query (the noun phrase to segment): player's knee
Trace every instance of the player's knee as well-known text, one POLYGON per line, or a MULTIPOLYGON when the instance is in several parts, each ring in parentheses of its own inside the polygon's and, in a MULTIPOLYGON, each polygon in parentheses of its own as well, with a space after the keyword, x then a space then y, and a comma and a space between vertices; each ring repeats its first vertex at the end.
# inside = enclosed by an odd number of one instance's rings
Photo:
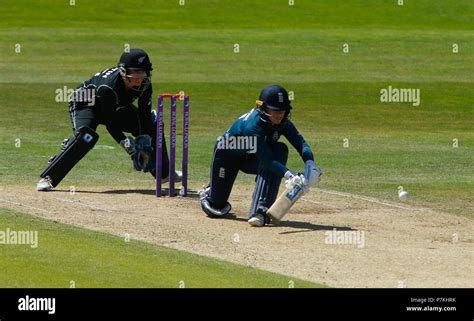
POLYGON ((86 143, 90 150, 94 145, 95 145, 98 140, 99 136, 97 132, 93 129, 87 126, 82 126, 76 130, 75 135, 76 139, 79 139, 86 143))

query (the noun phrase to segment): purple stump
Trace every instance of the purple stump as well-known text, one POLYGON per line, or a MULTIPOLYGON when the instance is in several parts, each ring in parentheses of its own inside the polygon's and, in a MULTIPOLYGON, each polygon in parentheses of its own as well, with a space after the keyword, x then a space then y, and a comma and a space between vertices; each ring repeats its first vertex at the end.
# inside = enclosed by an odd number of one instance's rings
POLYGON ((156 190, 155 195, 158 197, 162 196, 161 181, 162 183, 162 168, 163 158, 162 160, 163 142, 163 97, 159 95, 158 100, 157 116, 156 131, 156 161, 155 165, 156 185, 156 190))
POLYGON ((182 182, 183 192, 182 196, 187 196, 187 188, 188 166, 188 154, 189 132, 189 96, 184 96, 183 115, 183 138, 182 149, 183 147, 182 156, 182 182))
POLYGON ((176 145, 176 95, 171 96, 170 125, 170 139, 169 172, 169 197, 175 196, 175 167, 176 145))

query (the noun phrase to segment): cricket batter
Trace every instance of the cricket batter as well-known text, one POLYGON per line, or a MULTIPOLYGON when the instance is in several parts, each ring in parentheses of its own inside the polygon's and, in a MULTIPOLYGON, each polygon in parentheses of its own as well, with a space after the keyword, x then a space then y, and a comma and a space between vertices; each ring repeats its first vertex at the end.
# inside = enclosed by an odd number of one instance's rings
MULTIPOLYGON (((152 64, 146 52, 140 49, 132 49, 122 54, 117 66, 97 73, 91 78, 80 85, 74 92, 69 102, 69 110, 72 123, 73 136, 64 140, 61 149, 58 154, 50 158, 47 167, 40 176, 41 178, 37 184, 37 191, 48 191, 57 186, 73 167, 94 147, 99 137, 96 131, 99 124, 105 125, 108 132, 125 150, 132 159, 135 170, 149 172, 155 177, 155 151, 156 115, 151 111, 152 103, 152 91, 151 78, 152 64), (124 132, 130 133, 135 137, 125 136, 124 132), (137 99, 137 107, 133 104, 137 99)), ((163 147, 163 183, 167 181, 169 161, 166 146, 163 147)), ((181 180, 180 174, 176 172, 176 182, 181 180)))
POLYGON ((287 183, 303 177, 304 188, 308 189, 319 181, 322 171, 315 163, 313 154, 311 149, 290 119, 291 107, 287 91, 283 87, 276 85, 271 85, 264 88, 261 92, 255 108, 235 121, 227 132, 219 139, 215 146, 211 167, 210 185, 202 191, 200 200, 202 209, 210 218, 223 217, 230 212, 231 206, 228 201, 236 176, 240 170, 249 174, 256 174, 256 184, 253 194, 248 221, 250 225, 258 227, 268 224, 271 220, 267 212, 275 201, 277 196, 281 180, 284 176, 287 183), (297 150, 305 164, 304 174, 299 174, 287 168, 288 148, 284 143, 278 141, 281 135, 286 137, 293 147, 297 150), (231 140, 232 137, 239 137, 234 142, 243 141, 242 137, 247 137, 251 142, 254 137, 256 141, 256 148, 252 150, 243 148, 235 148, 236 144, 221 144, 222 139, 231 140))

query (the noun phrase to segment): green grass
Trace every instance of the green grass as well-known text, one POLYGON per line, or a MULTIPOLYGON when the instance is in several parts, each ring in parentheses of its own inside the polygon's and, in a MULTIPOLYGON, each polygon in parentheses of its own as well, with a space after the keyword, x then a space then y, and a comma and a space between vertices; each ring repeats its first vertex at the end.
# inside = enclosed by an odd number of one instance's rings
POLYGON ((183 285, 187 288, 227 288, 231 287, 242 288, 286 288, 290 285, 297 287, 321 287, 321 285, 240 265, 234 264, 132 240, 128 242, 123 238, 73 227, 0 208, 0 231, 4 231, 8 228, 12 231, 38 231, 38 247, 33 249, 30 245, 0 244, 0 288, 23 287, 27 288, 42 287, 66 288, 71 286, 72 280, 77 288, 91 287, 140 287, 177 288, 183 285))
POLYGON ((291 7, 288 0, 277 0, 255 1, 245 0, 236 2, 217 0, 186 0, 184 6, 179 6, 179 1, 154 0, 124 1, 119 5, 111 1, 98 2, 90 0, 78 0, 75 6, 70 6, 68 1, 56 0, 31 2, 24 0, 5 0, 3 8, 1 26, 66 28, 73 27, 85 27, 93 29, 105 28, 124 29, 130 28, 191 29, 211 28, 217 30, 230 27, 242 29, 256 28, 293 28, 312 29, 333 27, 349 29, 361 24, 371 28, 424 29, 426 30, 441 29, 465 30, 472 21, 473 4, 469 1, 457 1, 453 3, 426 0, 406 1, 404 6, 398 6, 397 1, 357 0, 339 0, 329 1, 295 0, 291 7))
MULTIPOLYGON (((396 192, 400 184, 412 194, 411 204, 432 207, 453 213, 472 216, 471 194, 474 187, 474 123, 473 110, 474 38, 471 28, 474 5, 471 1, 406 1, 404 6, 398 6, 395 1, 297 1, 293 7, 285 1, 238 1, 203 1, 187 0, 185 6, 163 1, 123 1, 120 6, 110 1, 79 1, 72 7, 65 1, 12 1, 3 7, 0 25, 0 148, 0 179, 3 184, 33 185, 38 175, 63 138, 69 135, 70 126, 66 103, 55 102, 55 90, 64 86, 74 87, 94 73, 115 63, 125 44, 146 49, 150 54, 155 67, 153 83, 155 93, 184 90, 191 95, 190 180, 193 187, 198 188, 207 181, 214 140, 239 116, 251 108, 261 88, 267 83, 280 83, 295 93, 293 120, 315 151, 316 157, 326 174, 319 186, 397 201, 396 192), (379 90, 389 86, 401 88, 420 88, 421 106, 400 103, 380 103, 379 90), (343 43, 350 44, 350 53, 342 53, 343 43), (453 42, 459 44, 459 53, 452 53, 453 42), (14 53, 16 43, 21 44, 21 53, 14 53), (452 148, 453 139, 459 140, 459 148, 452 148), (15 139, 21 139, 21 148, 15 148, 15 139), (343 139, 349 139, 349 148, 343 148, 343 139), (235 43, 240 45, 240 53, 233 52, 235 43)), ((116 150, 96 150, 90 153, 64 181, 64 185, 121 185, 142 186, 147 176, 133 172, 126 156, 110 138, 105 130, 100 129, 100 144, 116 146, 116 150)), ((300 171, 303 165, 293 151, 288 165, 300 171)), ((242 175, 236 184, 249 184, 253 178, 242 175)))

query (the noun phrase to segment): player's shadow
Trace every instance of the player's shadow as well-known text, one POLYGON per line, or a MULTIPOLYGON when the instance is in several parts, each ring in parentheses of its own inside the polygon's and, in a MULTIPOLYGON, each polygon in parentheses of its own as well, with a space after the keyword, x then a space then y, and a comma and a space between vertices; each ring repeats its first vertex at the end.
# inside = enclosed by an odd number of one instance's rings
MULTIPOLYGON (((293 231, 286 231, 278 233, 280 234, 289 234, 305 232, 318 231, 331 231, 335 229, 339 231, 356 231, 356 229, 349 227, 330 225, 323 225, 315 224, 307 222, 295 221, 282 221, 276 224, 271 224, 267 226, 274 228, 288 227, 293 228, 299 230, 293 231)), ((240 221, 243 222, 247 222, 247 218, 238 217, 231 213, 225 218, 232 220, 240 221)))
MULTIPOLYGON (((75 190, 74 193, 97 194, 113 194, 117 195, 130 194, 155 195, 155 190, 151 189, 117 189, 113 190, 98 191, 80 190, 75 190)), ((185 198, 199 198, 199 194, 196 191, 188 190, 188 194, 185 198)), ((168 197, 168 189, 162 189, 162 195, 168 197)), ((69 190, 64 190, 56 189, 55 192, 62 192, 73 193, 69 190)))
POLYGON ((313 223, 297 221, 282 221, 279 223, 272 226, 277 227, 290 227, 296 229, 300 229, 296 231, 286 231, 278 233, 280 234, 290 234, 304 232, 318 231, 322 230, 327 231, 331 231, 335 229, 338 231, 355 231, 357 230, 350 227, 345 226, 325 225, 313 224, 313 223))
MULTIPOLYGON (((126 189, 124 190, 109 190, 101 192, 101 193, 110 194, 129 194, 134 193, 148 195, 155 195, 155 190, 145 189, 126 189)), ((199 198, 199 196, 198 192, 190 190, 188 190, 188 194, 187 194, 186 198, 199 198)), ((168 197, 168 189, 162 189, 162 196, 167 197, 168 197)), ((179 190, 177 188, 175 196, 178 196, 178 192, 179 190)))

